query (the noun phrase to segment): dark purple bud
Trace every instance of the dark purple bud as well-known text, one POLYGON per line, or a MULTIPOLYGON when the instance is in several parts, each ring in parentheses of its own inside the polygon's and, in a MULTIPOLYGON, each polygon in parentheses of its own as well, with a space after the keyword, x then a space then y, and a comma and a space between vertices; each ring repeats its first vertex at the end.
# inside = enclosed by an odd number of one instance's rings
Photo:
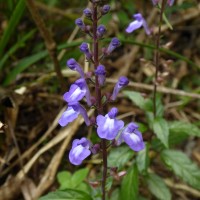
POLYGON ((107 55, 108 55, 115 49, 119 46, 120 46, 120 40, 119 42, 118 38, 112 38, 112 39, 108 47, 105 52, 106 54, 107 55))
POLYGON ((107 14, 110 10, 110 6, 108 5, 104 5, 101 10, 102 15, 103 15, 107 14))
POLYGON ((80 46, 80 51, 83 52, 86 56, 89 61, 92 57, 92 54, 90 53, 89 48, 87 43, 83 42, 80 46))
POLYGON ((75 20, 75 24, 82 30, 86 29, 85 28, 85 25, 82 19, 80 18, 79 18, 75 20))
POLYGON ((92 146, 91 149, 92 154, 97 154, 100 150, 100 145, 98 144, 96 144, 92 146))
POLYGON ((91 9, 87 8, 86 9, 85 8, 83 12, 86 17, 91 18, 92 14, 92 13, 91 9))
POLYGON ((119 110, 115 107, 113 107, 108 113, 109 118, 113 119, 116 118, 118 111, 119 110))
POLYGON ((129 81, 127 77, 123 76, 121 76, 118 81, 120 87, 124 87, 128 85, 129 81))
POLYGON ((82 68, 81 67, 74 58, 69 58, 71 59, 67 60, 67 66, 72 70, 79 72, 79 73, 83 79, 84 77, 84 73, 82 68))
POLYGON ((98 77, 98 80, 100 85, 103 85, 105 81, 105 77, 106 73, 105 68, 103 65, 99 65, 95 71, 95 75, 99 76, 98 77))
POLYGON ((103 36, 105 34, 106 30, 105 26, 103 25, 99 25, 97 28, 97 34, 99 38, 103 36))
POLYGON ((116 98, 118 94, 121 89, 122 88, 128 85, 129 81, 127 77, 123 76, 121 76, 115 86, 111 97, 111 100, 116 100, 116 98))

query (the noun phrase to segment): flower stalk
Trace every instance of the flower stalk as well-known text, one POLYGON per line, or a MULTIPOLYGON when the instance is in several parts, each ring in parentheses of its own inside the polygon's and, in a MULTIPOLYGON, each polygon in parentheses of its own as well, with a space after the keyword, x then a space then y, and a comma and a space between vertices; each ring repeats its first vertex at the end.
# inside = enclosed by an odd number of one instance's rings
POLYGON ((156 109, 156 104, 157 88, 157 82, 159 69, 160 59, 160 43, 161 31, 161 27, 163 19, 163 15, 166 3, 167 0, 162 0, 160 11, 159 25, 158 32, 156 39, 156 43, 155 56, 155 78, 154 82, 153 99, 153 110, 154 118, 156 117, 157 107, 156 109))
MULTIPOLYGON (((96 70, 99 64, 99 53, 98 49, 99 47, 97 31, 98 25, 98 18, 97 5, 94 1, 93 4, 93 41, 94 65, 94 69, 96 70)), ((106 187, 107 169, 107 148, 106 141, 105 139, 101 139, 102 156, 103 162, 103 170, 101 188, 102 186, 102 200, 105 200, 106 198, 106 190, 105 185, 106 187)), ((95 75, 95 93, 97 105, 97 113, 98 115, 103 113, 103 110, 101 100, 101 89, 99 84, 98 77, 99 76, 95 75)))

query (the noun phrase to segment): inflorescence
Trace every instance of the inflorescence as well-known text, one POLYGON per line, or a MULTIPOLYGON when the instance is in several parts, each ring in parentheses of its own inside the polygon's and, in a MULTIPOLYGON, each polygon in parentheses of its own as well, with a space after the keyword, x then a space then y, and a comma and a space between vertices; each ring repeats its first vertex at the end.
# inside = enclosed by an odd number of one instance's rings
MULTIPOLYGON (((106 78, 106 67, 100 63, 95 68, 92 74, 95 75, 88 78, 84 72, 81 66, 74 58, 67 59, 67 66, 72 70, 77 71, 80 76, 81 77, 71 85, 69 91, 63 95, 63 99, 67 102, 68 106, 67 110, 64 112, 59 120, 60 126, 65 126, 76 119, 80 114, 84 119, 87 126, 93 126, 96 128, 98 137, 105 140, 110 141, 110 144, 119 145, 124 141, 133 151, 139 151, 145 148, 145 145, 143 141, 142 135, 138 129, 138 124, 131 122, 125 125, 124 121, 117 119, 118 109, 113 106, 107 114, 97 113, 95 120, 89 119, 87 112, 83 105, 80 103, 84 97, 89 108, 98 108, 96 97, 91 96, 90 90, 87 83, 94 83, 94 76, 98 81, 98 86, 104 86, 106 78), (91 81, 87 80, 91 79, 91 81)), ((72 147, 69 154, 69 159, 72 164, 76 165, 80 165, 84 159, 86 159, 91 153, 94 154, 98 153, 102 148, 100 144, 92 144, 87 138, 83 137, 80 139, 75 139, 72 144, 72 147)), ((101 24, 96 27, 92 26, 86 25, 82 19, 80 18, 75 20, 75 24, 86 34, 93 38, 94 36, 94 30, 98 41, 105 36, 106 30, 105 26, 101 24)), ((126 32, 130 33, 143 26, 145 30, 146 34, 150 35, 150 31, 145 20, 140 13, 134 15, 135 21, 131 22, 126 30, 126 32)), ((105 95, 107 104, 116 100, 118 94, 121 89, 128 85, 129 81, 127 77, 121 76, 115 86, 112 93, 108 95, 105 95)), ((107 48, 102 48, 102 54, 100 58, 110 55, 120 44, 119 38, 113 37, 107 48)), ((94 52, 91 51, 87 42, 83 42, 79 48, 89 62, 94 63, 94 52)), ((96 3, 98 10, 98 20, 110 11, 110 5, 100 5, 96 3)), ((94 10, 90 8, 85 8, 83 14, 93 23, 94 10)), ((152 1, 155 4, 159 1, 152 1)), ((103 97, 102 95, 100 101, 102 101, 103 97)))

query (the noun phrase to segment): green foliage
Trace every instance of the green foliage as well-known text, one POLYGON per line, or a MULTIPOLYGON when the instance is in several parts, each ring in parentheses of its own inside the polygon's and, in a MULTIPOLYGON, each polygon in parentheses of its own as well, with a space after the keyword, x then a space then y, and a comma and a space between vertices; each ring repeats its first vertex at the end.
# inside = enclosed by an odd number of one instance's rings
POLYGON ((167 121, 162 118, 155 118, 153 124, 153 128, 154 132, 160 140, 165 146, 166 147, 168 147, 168 141, 169 133, 169 129, 167 121))
POLYGON ((186 182, 190 184, 192 186, 198 189, 200 189, 200 170, 197 165, 190 160, 185 154, 179 151, 171 150, 164 150, 161 154, 161 156, 165 163, 169 168, 173 170, 174 173, 186 182))
POLYGON ((52 192, 48 194, 47 195, 40 198, 38 199, 41 200, 92 200, 92 197, 86 193, 85 192, 73 189, 66 189, 62 191, 59 190, 59 191, 52 192))
POLYGON ((83 182, 84 180, 87 176, 89 172, 89 169, 87 168, 82 169, 78 170, 72 175, 70 172, 66 171, 59 172, 57 175, 57 179, 60 185, 60 190, 69 189, 69 188, 74 189, 79 188, 79 190, 89 193, 89 188, 86 183, 83 182))
POLYGON ((137 200, 138 194, 138 184, 139 186, 138 177, 138 170, 136 164, 133 164, 129 169, 121 184, 120 195, 120 199, 129 200, 137 200))
POLYGON ((145 149, 144 149, 141 151, 140 151, 137 153, 136 162, 139 172, 145 174, 147 173, 147 169, 149 165, 150 160, 149 157, 148 152, 149 154, 149 145, 147 142, 145 149))
POLYGON ((129 147, 125 146, 119 146, 119 147, 112 149, 112 150, 109 155, 108 158, 108 166, 111 167, 118 167, 120 169, 128 162, 133 155, 134 154, 132 150, 129 147))
POLYGON ((156 196, 159 200, 171 200, 171 194, 168 188, 162 178, 155 174, 150 173, 147 177, 146 179, 147 181, 148 187, 152 194, 156 196))
POLYGON ((6 28, 0 41, 0 57, 2 56, 4 49, 9 41, 9 40, 14 32, 14 31, 16 28, 24 12, 25 8, 25 0, 19 0, 14 11, 15 12, 13 12, 8 24, 7 28, 6 28))

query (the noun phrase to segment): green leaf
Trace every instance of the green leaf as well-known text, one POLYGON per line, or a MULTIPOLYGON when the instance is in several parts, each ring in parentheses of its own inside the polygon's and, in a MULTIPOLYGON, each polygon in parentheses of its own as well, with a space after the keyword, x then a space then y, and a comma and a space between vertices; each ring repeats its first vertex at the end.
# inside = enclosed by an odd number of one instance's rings
POLYGON ((138 170, 136 164, 134 164, 129 170, 126 175, 123 179, 121 186, 120 193, 120 199, 129 200, 137 200, 138 194, 138 170))
POLYGON ((25 0, 19 0, 13 13, 9 21, 7 28, 6 28, 0 41, 0 57, 2 56, 4 49, 6 46, 10 38, 14 32, 14 31, 20 20, 24 12, 25 8, 25 0))
POLYGON ((48 54, 48 52, 46 51, 42 51, 44 52, 41 52, 32 56, 28 57, 25 58, 20 61, 15 67, 11 72, 10 70, 10 72, 6 78, 3 83, 4 85, 8 85, 13 79, 14 81, 14 79, 17 75, 23 71, 31 65, 43 58, 47 56, 48 54))
POLYGON ((190 184, 192 186, 198 189, 200 189, 200 170, 198 166, 194 163, 183 153, 179 151, 171 150, 164 150, 161 154, 161 156, 167 166, 174 171, 175 174, 186 182, 190 184))
POLYGON ((168 188, 162 178, 155 174, 149 174, 147 177, 147 179, 148 187, 152 194, 156 196, 158 199, 163 200, 171 200, 171 194, 168 188))
POLYGON ((86 193, 85 192, 73 189, 65 189, 67 190, 59 191, 61 190, 53 192, 52 192, 48 194, 47 195, 40 198, 38 199, 41 200, 92 200, 92 198, 86 193))
POLYGON ((71 179, 71 182, 73 186, 74 187, 78 186, 82 181, 83 183, 83 180, 87 177, 89 170, 88 168, 83 168, 85 169, 81 169, 79 170, 74 173, 71 179))
POLYGON ((12 54, 20 48, 23 47, 26 41, 27 40, 32 37, 35 32, 35 30, 33 30, 29 32, 21 38, 20 39, 17 43, 12 46, 4 55, 0 61, 0 71, 3 68, 5 63, 12 54))
POLYGON ((115 189, 112 193, 110 200, 119 200, 119 197, 120 191, 117 187, 117 189, 115 189))
POLYGON ((133 155, 134 154, 132 150, 127 146, 119 146, 121 147, 113 148, 108 157, 108 166, 111 167, 118 167, 120 169, 128 162, 133 155))
POLYGON ((173 30, 173 28, 171 24, 167 18, 164 12, 163 15, 163 19, 168 27, 169 27, 169 29, 173 30))
POLYGON ((156 118, 153 123, 153 130, 162 143, 166 146, 164 147, 168 147, 168 141, 169 133, 169 129, 167 121, 162 118, 156 118))
POLYGON ((183 133, 188 135, 200 137, 200 129, 196 126, 193 124, 187 122, 179 121, 172 121, 174 122, 169 122, 169 128, 170 132, 174 134, 178 134, 183 133))
POLYGON ((59 172, 57 175, 57 179, 60 185, 60 188, 58 189, 62 189, 71 188, 71 177, 72 177, 71 173, 67 171, 62 171, 64 172, 59 172))
POLYGON ((149 165, 149 158, 148 154, 149 150, 149 145, 147 142, 146 147, 146 148, 141 151, 139 151, 136 158, 136 162, 138 169, 140 172, 145 174, 146 172, 147 174, 147 169, 149 165))
POLYGON ((142 109, 144 109, 145 105, 145 100, 144 98, 140 93, 131 91, 123 91, 124 95, 128 97, 133 103, 142 109))

